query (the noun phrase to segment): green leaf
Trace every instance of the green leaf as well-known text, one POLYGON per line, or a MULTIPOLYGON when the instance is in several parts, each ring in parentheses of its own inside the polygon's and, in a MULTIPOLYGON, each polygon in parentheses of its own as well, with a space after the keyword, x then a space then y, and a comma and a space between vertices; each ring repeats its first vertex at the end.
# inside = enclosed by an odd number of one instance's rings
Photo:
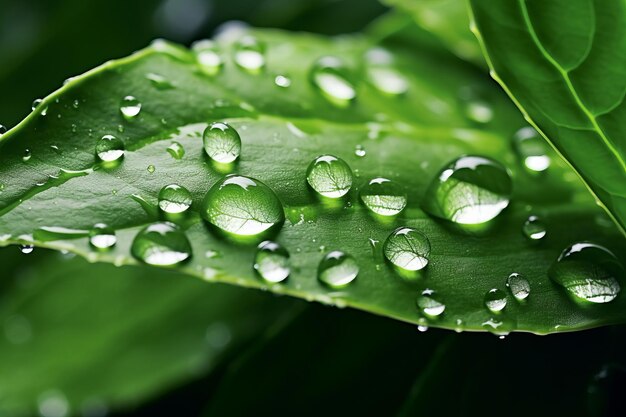
POLYGON ((130 255, 130 246, 138 231, 162 217, 155 206, 160 188, 174 182, 191 190, 193 201, 190 214, 179 221, 190 241, 193 257, 178 270, 200 278, 268 290, 341 306, 350 306, 413 323, 430 322, 431 326, 475 330, 491 329, 488 323, 503 322, 498 332, 516 329, 541 333, 585 328, 624 321, 624 297, 606 305, 580 306, 547 278, 548 267, 563 249, 574 241, 591 239, 623 254, 623 242, 615 231, 603 225, 602 213, 567 168, 554 159, 548 174, 537 178, 522 170, 511 149, 509 138, 523 124, 513 106, 480 71, 447 54, 432 55, 391 37, 386 44, 394 61, 390 66, 409 82, 405 96, 384 95, 368 81, 363 55, 374 46, 364 37, 327 38, 273 31, 251 32, 265 45, 267 66, 260 74, 251 74, 232 63, 234 32, 226 32, 218 42, 226 66, 217 76, 205 73, 189 50, 161 42, 122 60, 110 62, 74 80, 49 97, 26 120, 1 138, 0 177, 0 233, 3 244, 26 243, 73 252, 90 259, 122 265, 139 263, 130 255), (225 174, 207 161, 203 152, 201 134, 210 121, 227 121, 241 134, 242 154, 233 171, 259 179, 272 188, 284 205, 286 220, 275 239, 291 253, 292 273, 285 283, 268 286, 253 271, 255 244, 224 240, 200 220, 201 203, 208 189, 225 174), (459 230, 426 215, 419 207, 430 181, 446 163, 462 154, 483 154, 503 162, 514 174, 513 204, 483 233, 459 230), (428 267, 418 279, 402 278, 384 262, 380 247, 392 230, 403 225, 417 228, 430 239, 432 250, 428 267), (341 205, 322 204, 305 183, 306 167, 314 158, 326 152, 345 159, 356 174, 355 186, 341 205), (331 54, 344 60, 358 97, 353 104, 339 108, 328 100, 309 82, 309 71, 318 57, 331 54), (358 188, 379 175, 394 179, 409 195, 407 208, 396 218, 385 221, 371 215, 358 201, 358 188), (318 265, 325 253, 339 249, 353 255, 361 269, 355 282, 339 291, 327 288, 316 279, 318 265), (505 280, 512 271, 525 275, 532 285, 532 294, 523 305, 511 299, 504 313, 496 317, 483 306, 483 295, 492 288, 505 289, 505 280), (105 134, 115 134, 127 144, 125 158, 114 168, 95 163, 94 151, 97 141, 105 134), (84 233, 96 223, 106 223, 117 232, 117 245, 108 252, 92 250, 84 233), (439 319, 427 320, 417 312, 416 297, 427 288, 436 290, 447 309, 439 319), (485 125, 466 117, 468 102, 458 95, 469 88, 480 93, 481 100, 493 110, 493 120, 485 125), (524 239, 520 229, 530 213, 542 216, 549 226, 548 237, 537 245, 524 239), (119 111, 122 99, 131 94, 143 104, 138 117, 128 121, 119 111), (177 160, 167 150, 175 141, 185 148, 185 155, 177 160), (287 88, 275 85, 276 75, 288 76, 292 84, 287 88), (360 145, 367 153, 361 157, 354 154, 360 145))
POLYGON ((494 2, 482 0, 470 0, 476 33, 481 41, 494 75, 532 124, 536 126, 578 173, 606 208, 624 233, 626 226, 626 104, 623 98, 626 93, 626 5, 623 0, 610 0, 599 2, 587 0, 541 2, 537 1, 494 2))
POLYGON ((484 67, 484 60, 479 46, 469 29, 469 21, 467 12, 464 2, 459 0, 383 0, 383 2, 409 14, 420 27, 430 32, 436 37, 452 52, 459 57, 484 67))
POLYGON ((143 400, 180 383, 205 374, 235 353, 289 311, 294 303, 286 299, 272 299, 260 293, 221 285, 208 286, 199 281, 169 271, 132 267, 117 268, 106 264, 89 264, 80 258, 60 260, 58 256, 36 259, 36 254, 15 256, 16 247, 0 250, 3 267, 3 290, 0 300, 0 323, 3 331, 0 340, 0 367, 3 371, 0 380, 0 415, 34 415, 39 404, 49 397, 64 401, 74 414, 83 413, 85 409, 120 408, 135 406, 143 400), (10 265, 10 259, 20 260, 14 267, 10 265))

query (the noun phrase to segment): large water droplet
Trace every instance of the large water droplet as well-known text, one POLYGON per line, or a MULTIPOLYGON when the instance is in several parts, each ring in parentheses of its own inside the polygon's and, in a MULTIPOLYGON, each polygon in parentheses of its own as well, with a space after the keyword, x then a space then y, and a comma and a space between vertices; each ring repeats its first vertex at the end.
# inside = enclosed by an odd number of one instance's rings
POLYGON ((264 55, 265 45, 252 36, 245 36, 236 43, 234 48, 234 61, 239 67, 250 73, 255 74, 261 72, 265 65, 265 57, 264 55))
POLYGON ((310 75, 311 82, 318 88, 324 97, 332 103, 340 107, 347 107, 356 97, 356 90, 352 83, 347 78, 347 69, 340 59, 332 56, 323 57, 316 61, 311 70, 310 75))
POLYGON ((185 150, 183 146, 183 145, 178 142, 174 141, 167 147, 167 151, 173 158, 178 160, 182 159, 185 154, 185 150))
POLYGON ((243 236, 250 236, 257 235, 284 221, 284 212, 281 202, 273 191, 266 185, 260 181, 252 178, 238 175, 228 175, 214 184, 208 192, 203 202, 202 209, 202 216, 212 225, 225 232, 243 236))
POLYGON ((228 124, 220 122, 216 122, 209 125, 205 130, 203 134, 203 141, 204 149, 207 155, 216 162, 225 164, 233 162, 239 157, 241 150, 241 140, 237 131, 228 124))
POLYGON ((115 136, 111 135, 105 135, 97 142, 95 150, 96 155, 101 161, 106 162, 113 162, 118 160, 124 156, 125 147, 123 141, 115 136))
POLYGON ((191 257, 192 249, 189 241, 186 235, 177 225, 167 222, 150 224, 141 230, 135 237, 132 243, 131 250, 133 256, 139 260, 151 265, 160 266, 172 266, 180 264, 191 257))
POLYGON ((360 197, 365 206, 373 212, 383 216, 392 216, 401 212, 405 207, 407 203, 407 196, 403 188, 395 182, 385 178, 374 178, 360 190, 360 197))
POLYGON ((417 298, 417 305, 421 312, 426 315, 434 317, 441 315, 444 311, 446 307, 445 304, 438 300, 436 296, 434 295, 434 291, 427 289, 417 298))
POLYGON ((549 269, 549 275, 552 280, 564 288, 572 295, 579 299, 594 303, 606 303, 615 299, 619 293, 621 288, 618 280, 624 276, 624 268, 614 254, 604 247, 588 242, 574 243, 564 250, 549 269))
POLYGON ((513 144, 516 152, 526 169, 532 172, 542 172, 548 169, 551 163, 551 158, 547 155, 548 147, 546 143, 536 130, 532 127, 528 126, 517 131, 513 137, 513 144))
POLYGON ((358 264, 352 256, 341 251, 332 251, 325 256, 320 263, 318 269, 318 277, 321 282, 333 288, 339 288, 348 285, 357 277, 359 270, 358 264))
POLYGON ((141 110, 142 104, 138 99, 133 96, 127 96, 122 99, 120 106, 120 110, 125 119, 129 120, 133 119, 138 116, 141 110))
POLYGON ((89 241, 92 246, 97 249, 105 250, 111 248, 116 244, 117 240, 114 230, 105 224, 99 223, 93 226, 89 233, 89 241))
POLYGON ((522 229, 523 233, 528 239, 533 240, 539 240, 545 237, 547 232, 546 227, 542 220, 536 216, 530 216, 525 222, 522 229))
POLYGON ((190 207, 193 201, 191 193, 186 188, 176 184, 170 184, 161 189, 158 196, 158 204, 161 210, 167 213, 172 214, 182 213, 190 207))
POLYGON ((493 288, 486 293, 484 299, 485 306, 492 312, 500 312, 506 307, 507 303, 507 297, 503 290, 493 288))
POLYGON ((351 169, 345 161, 337 157, 330 155, 323 155, 314 159, 310 164, 307 170, 307 182, 316 192, 325 197, 332 198, 339 198, 345 195, 350 189, 352 185, 353 177, 351 169))
POLYGON ((395 266, 405 270, 412 271, 421 270, 428 264, 431 247, 428 238, 415 229, 408 227, 399 227, 388 236, 383 246, 383 252, 386 258, 395 266))
POLYGON ((506 285, 509 289, 514 297, 518 300, 523 300, 527 298, 530 293, 530 284, 526 278, 521 275, 517 273, 511 273, 507 279, 506 285))
POLYGON ((474 156, 462 156, 444 167, 432 182, 427 191, 423 205, 424 209, 430 214, 460 224, 478 224, 486 222, 496 217, 502 210, 508 206, 512 188, 512 181, 507 171, 501 164, 486 157, 474 156))
POLYGON ((284 281, 290 275, 289 255, 288 251, 276 242, 268 241, 264 241, 258 246, 255 258, 254 268, 265 281, 272 283, 276 283, 284 281))
POLYGON ((220 72, 224 64, 223 60, 215 43, 209 40, 203 40, 194 43, 192 46, 193 51, 195 52, 197 61, 204 72, 210 75, 214 75, 220 72))

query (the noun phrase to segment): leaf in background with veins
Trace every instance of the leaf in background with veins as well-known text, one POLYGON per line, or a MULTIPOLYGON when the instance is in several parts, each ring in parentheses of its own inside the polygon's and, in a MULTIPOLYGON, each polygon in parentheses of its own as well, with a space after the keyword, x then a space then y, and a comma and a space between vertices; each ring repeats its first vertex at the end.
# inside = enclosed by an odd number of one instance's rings
POLYGON ((624 232, 626 227, 626 101, 626 3, 622 0, 594 1, 590 0, 525 1, 495 2, 484 0, 470 0, 474 27, 495 76, 530 122, 534 124, 579 174, 624 232))
POLYGON ((193 256, 179 271, 205 279, 264 289, 331 304, 354 307, 401 320, 446 328, 492 330, 488 323, 500 325, 497 331, 521 330, 539 333, 581 329, 625 320, 624 297, 602 306, 579 306, 546 277, 548 268, 561 251, 574 241, 591 239, 623 253, 619 234, 595 221, 603 214, 576 180, 558 161, 540 178, 523 173, 511 149, 509 138, 522 124, 517 111, 482 72, 448 54, 433 55, 393 37, 386 40, 390 69, 407 83, 406 94, 393 96, 377 90, 363 58, 374 46, 364 37, 329 38, 276 31, 252 31, 265 46, 266 69, 253 75, 233 63, 232 32, 225 32, 217 43, 226 65, 217 75, 206 74, 191 51, 161 41, 125 59, 108 63, 72 81, 48 98, 26 120, 2 137, 0 180, 4 187, 0 199, 0 230, 4 244, 29 243, 42 227, 74 229, 79 233, 56 240, 34 241, 36 245, 74 252, 91 260, 120 264, 137 264, 130 254, 131 243, 139 230, 163 216, 154 209, 160 188, 176 182, 191 191, 194 204, 180 222, 191 244, 193 256), (284 283, 267 285, 253 272, 255 246, 218 237, 200 218, 201 203, 208 189, 224 176, 223 168, 209 164, 203 152, 202 134, 209 121, 225 121, 238 130, 242 141, 242 155, 232 168, 233 172, 259 179, 273 189, 284 206, 286 219, 275 239, 291 253, 292 274, 284 283), (446 163, 462 154, 482 154, 499 160, 513 171, 515 189, 512 203, 487 233, 466 233, 425 215, 419 206, 430 181, 446 163), (415 227, 431 240, 430 263, 417 280, 402 279, 384 262, 381 247, 388 235, 399 226, 415 227), (321 154, 333 154, 349 162, 356 180, 343 205, 322 204, 305 183, 307 164, 321 154), (310 68, 319 57, 330 54, 342 58, 357 98, 344 108, 333 105, 310 83, 310 68), (398 217, 381 221, 358 202, 358 189, 374 177, 389 177, 402 186, 408 195, 408 205, 398 217), (341 290, 328 289, 316 279, 318 265, 325 253, 339 249, 353 256, 361 268, 356 281, 341 290), (496 317, 483 306, 483 295, 492 288, 505 289, 505 280, 513 271, 525 275, 533 287, 526 303, 518 304, 510 297, 505 311, 496 317), (95 163, 94 145, 105 134, 116 135, 126 143, 126 153, 121 164, 110 168, 95 163), (117 243, 109 252, 94 251, 80 231, 90 229, 96 223, 106 223, 116 231, 117 243), (493 120, 485 125, 467 117, 467 102, 458 95, 469 88, 478 92, 493 113, 493 120), (424 289, 434 289, 447 308, 436 321, 419 316, 415 299, 424 289), (549 226, 548 237, 537 245, 522 236, 521 227, 530 213, 542 216, 549 226), (122 98, 132 95, 142 104, 139 114, 129 121, 119 112, 122 98), (185 149, 184 156, 175 159, 167 150, 175 141, 185 149), (277 74, 289 78, 289 88, 275 84, 277 74), (154 73, 168 81, 168 89, 155 82, 154 73))

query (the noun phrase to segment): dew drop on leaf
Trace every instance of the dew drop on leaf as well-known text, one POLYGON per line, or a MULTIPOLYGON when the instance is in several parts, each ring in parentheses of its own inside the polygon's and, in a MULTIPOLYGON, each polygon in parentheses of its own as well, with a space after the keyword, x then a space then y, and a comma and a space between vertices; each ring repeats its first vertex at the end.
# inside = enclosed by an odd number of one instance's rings
POLYGON ((426 236, 417 231, 416 229, 408 227, 399 227, 390 234, 384 243, 383 248, 384 256, 395 266, 402 269, 410 271, 415 271, 420 270, 427 266, 431 249, 430 243, 426 236))
POLYGON ((186 188, 176 184, 170 184, 161 189, 158 195, 158 204, 160 209, 165 213, 174 214, 185 212, 192 204, 192 195, 186 188))
POLYGON ((624 273, 623 266, 613 253, 606 248, 589 242, 579 242, 566 248, 551 266, 548 273, 552 281, 566 289, 575 299, 595 303, 606 303, 614 300, 618 295, 621 288, 619 280, 623 279, 624 273))
POLYGON ((522 230, 525 237, 530 240, 535 241, 543 239, 547 233, 546 227, 543 221, 535 215, 529 217, 524 223, 522 230))
POLYGON ((402 187, 394 181, 384 178, 379 177, 371 180, 360 190, 360 199, 369 210, 379 215, 386 216, 391 216, 396 215, 404 209, 407 203, 407 195, 402 187))
POLYGON ((101 161, 106 162, 112 162, 120 160, 124 155, 125 148, 124 144, 122 140, 113 135, 105 135, 97 142, 95 150, 96 155, 101 161))
POLYGON ((276 225, 281 224, 284 220, 284 213, 283 206, 273 190, 260 181, 253 178, 237 175, 228 175, 213 185, 206 195, 202 205, 202 215, 204 219, 217 228, 224 232, 240 236, 254 236, 266 231, 276 225))
POLYGON ((512 190, 512 181, 505 167, 499 163, 486 157, 476 156, 462 156, 445 166, 433 180, 428 188, 423 203, 423 208, 430 214, 460 224, 480 224, 493 219, 509 204, 512 190))
POLYGON ((542 172, 548 169, 551 163, 551 159, 548 155, 548 147, 545 141, 533 127, 528 126, 518 130, 513 137, 513 145, 516 153, 526 170, 532 173, 537 173, 542 172))
POLYGON ((161 90, 165 90, 174 88, 173 83, 163 76, 155 73, 146 73, 146 77, 156 89, 161 90))
POLYGON ((422 313, 428 316, 435 317, 440 316, 444 311, 446 307, 445 304, 438 300, 436 294, 431 290, 426 290, 417 298, 416 302, 418 307, 422 313))
POLYGON ((318 267, 318 279, 326 285, 332 288, 341 288, 351 283, 357 276, 359 272, 359 267, 356 261, 352 256, 341 251, 333 251, 324 256, 318 267))
POLYGON ((154 165, 152 164, 151 164, 146 168, 148 172, 148 173, 152 174, 154 173, 156 169, 154 165))
POLYGON ((33 102, 31 107, 32 111, 36 111, 34 110, 38 109, 40 113, 40 115, 45 116, 46 116, 47 112, 47 106, 42 106, 43 99, 35 99, 33 102))
POLYGON ((204 73, 211 75, 215 75, 220 72, 224 64, 223 60, 215 43, 210 40, 201 40, 193 44, 192 48, 196 56, 197 61, 204 73))
POLYGON ((315 62, 311 69, 310 75, 310 79, 313 84, 329 102, 339 107, 347 107, 356 97, 356 90, 352 83, 347 79, 347 68, 339 58, 331 56, 327 56, 321 58, 315 62))
POLYGON ((25 149, 24 154, 23 152, 22 160, 25 162, 29 161, 31 159, 32 155, 30 149, 25 149))
POLYGON ((128 96, 124 97, 121 101, 120 107, 120 111, 126 120, 131 120, 138 116, 141 110, 142 106, 141 102, 133 96, 128 96))
POLYGON ((209 125, 203 132, 203 144, 206 154, 213 160, 219 163, 227 164, 236 160, 239 156, 241 152, 241 140, 237 131, 228 124, 220 122, 216 122, 209 125))
POLYGON ((185 154, 185 150, 183 146, 183 145, 178 142, 172 142, 167 148, 167 152, 175 159, 179 160, 182 159, 185 154))
POLYGON ((366 151, 363 145, 356 145, 355 150, 355 155, 358 157, 362 157, 366 156, 366 151))
POLYGON ((525 277, 518 273, 511 273, 507 279, 506 284, 514 298, 520 301, 526 299, 529 295, 531 290, 529 281, 525 277))
POLYGON ((175 224, 168 222, 160 222, 151 224, 142 229, 135 237, 132 243, 131 250, 133 256, 137 259, 149 265, 162 266, 172 266, 180 264, 191 257, 192 251, 190 243, 184 232, 175 224))
POLYGON ((0 136, 7 132, 7 130, 6 126, 5 126, 1 124, 0 125, 0 136))
POLYGON ((490 311, 495 312, 500 312, 506 307, 507 303, 507 298, 506 294, 501 289, 493 288, 486 293, 484 299, 484 304, 490 311))
POLYGON ((332 155, 321 155, 313 160, 309 165, 307 171, 307 181, 311 188, 324 197, 331 198, 339 198, 345 195, 350 189, 352 185, 353 177, 351 169, 345 161, 332 155))
POLYGON ((292 82, 290 78, 286 76, 282 75, 277 75, 274 79, 274 81, 275 85, 279 87, 286 88, 290 87, 292 82))
POLYGON ((33 252, 34 250, 34 246, 30 244, 22 244, 24 245, 20 245, 20 251, 24 254, 29 254, 33 252))
POLYGON ((266 65, 264 51, 265 53, 265 45, 252 36, 246 36, 237 41, 234 47, 234 61, 238 66, 249 73, 256 74, 260 73, 266 65))
POLYGON ((276 283, 284 281, 290 275, 290 267, 289 254, 287 250, 276 242, 269 241, 265 241, 258 245, 255 257, 254 268, 262 279, 271 283, 276 283))
POLYGON ((89 242, 91 246, 97 249, 104 250, 110 249, 112 247, 117 243, 117 239, 114 230, 105 224, 103 223, 98 223, 93 226, 89 233, 89 242))

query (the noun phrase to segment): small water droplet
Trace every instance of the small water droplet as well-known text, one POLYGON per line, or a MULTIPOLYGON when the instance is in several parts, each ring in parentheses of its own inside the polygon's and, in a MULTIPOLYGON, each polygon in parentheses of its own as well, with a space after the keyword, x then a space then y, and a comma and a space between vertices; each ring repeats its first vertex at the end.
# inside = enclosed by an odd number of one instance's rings
POLYGON ((417 327, 418 331, 423 333, 424 332, 425 332, 430 328, 426 325, 418 325, 417 327))
POLYGON ((238 66, 249 73, 256 74, 262 71, 265 66, 265 45, 252 36, 245 36, 236 43, 234 47, 234 61, 238 66))
POLYGON ((409 87, 407 79, 398 71, 391 66, 393 62, 393 55, 388 51, 382 48, 372 48, 364 55, 367 62, 367 74, 371 84, 381 92, 390 95, 400 95, 406 93, 409 87))
POLYGON ((273 190, 260 181, 253 178, 237 175, 228 175, 213 185, 206 195, 202 205, 202 216, 212 225, 225 232, 241 236, 254 236, 266 231, 284 221, 284 213, 283 206, 273 190))
POLYGON ((190 243, 186 235, 176 224, 166 222, 151 224, 143 228, 135 237, 132 243, 131 250, 133 256, 146 264, 158 266, 172 266, 180 264, 190 258, 192 251, 190 243))
POLYGON ((25 162, 29 161, 31 159, 32 155, 30 149, 25 149, 24 154, 23 152, 22 160, 25 162))
POLYGON ((174 84, 165 77, 161 75, 153 73, 146 73, 146 77, 156 89, 161 90, 165 90, 174 88, 174 84))
POLYGON ((506 294, 501 289, 493 288, 486 293, 484 299, 484 304, 490 311, 495 312, 500 312, 506 307, 507 303, 507 298, 506 294))
POLYGON ((589 242, 574 243, 564 250, 550 268, 548 274, 553 281, 564 288, 572 295, 578 299, 594 303, 606 303, 614 300, 618 295, 621 289, 619 281, 624 275, 624 268, 614 254, 606 248, 589 242))
POLYGON ((539 134, 533 127, 527 126, 517 131, 513 137, 513 143, 515 151, 526 169, 532 173, 543 172, 548 169, 551 163, 551 159, 548 155, 549 150, 547 144, 539 134))
POLYGON ((97 143, 95 149, 96 155, 101 161, 106 162, 112 162, 120 160, 124 156, 125 148, 123 141, 115 136, 111 135, 104 135, 97 143))
POLYGON ((394 265, 399 268, 409 271, 415 271, 423 269, 428 264, 431 248, 429 240, 422 234, 413 228, 407 227, 399 227, 388 236, 383 246, 383 252, 385 257, 394 265))
POLYGON ((74 99, 76 100, 73 100, 72 105, 73 108, 78 109, 80 105, 80 103, 78 99, 74 99))
POLYGON ((339 158, 332 155, 323 155, 314 159, 309 165, 307 172, 307 182, 315 191, 324 197, 331 198, 339 198, 345 195, 351 189, 353 177, 351 169, 346 162, 339 158))
POLYGON ((24 254, 29 254, 33 252, 34 250, 34 246, 30 244, 22 244, 24 245, 20 245, 20 251, 24 254))
POLYGON ((220 72, 224 64, 223 60, 215 43, 210 40, 202 40, 194 43, 191 47, 196 55, 196 59, 203 71, 204 72, 209 75, 215 75, 220 72))
POLYGON ((42 105, 43 100, 41 99, 35 99, 33 102, 31 107, 32 111, 34 111, 38 108, 41 116, 46 116, 48 107, 42 105))
POLYGON ((435 317, 441 315, 444 311, 446 307, 445 304, 439 301, 432 290, 425 290, 417 299, 417 305, 422 313, 428 316, 435 317))
POLYGON ((161 189, 158 195, 158 204, 161 210, 167 213, 172 214, 182 213, 190 207, 192 203, 192 195, 186 188, 176 184, 170 184, 161 189))
POLYGON ((320 263, 318 269, 318 279, 325 284, 333 288, 341 288, 351 283, 357 277, 359 270, 358 264, 352 256, 341 251, 332 251, 325 256, 320 263))
POLYGON ((93 226, 89 233, 89 242, 91 246, 97 249, 104 250, 110 249, 116 244, 117 240, 114 230, 105 224, 103 223, 98 223, 93 226))
POLYGON ((172 142, 167 148, 167 152, 175 159, 179 160, 182 159, 185 154, 185 150, 183 146, 183 145, 178 142, 172 142))
POLYGON ((501 164, 486 157, 474 156, 462 156, 445 166, 431 183, 426 193, 423 208, 430 214, 460 224, 478 224, 486 222, 496 217, 509 203, 512 190, 512 181, 506 169, 501 164))
POLYGON ((138 116, 141 110, 142 106, 141 102, 133 96, 130 95, 123 98, 120 105, 120 110, 122 114, 126 120, 131 120, 138 116))
POLYGON ((369 210, 379 215, 386 216, 391 216, 396 215, 404 209, 407 203, 407 196, 402 187, 394 181, 381 177, 370 180, 368 184, 363 187, 360 192, 360 196, 361 200, 369 210))
POLYGON ((258 245, 255 259, 254 268, 261 277, 266 281, 272 283, 276 283, 284 281, 290 275, 289 254, 287 250, 276 242, 269 241, 265 241, 258 245))
POLYGON ((530 292, 530 284, 528 280, 520 274, 516 273, 511 273, 507 280, 506 285, 509 289, 514 297, 518 300, 524 300, 529 296, 530 292))
POLYGON ((148 173, 152 174, 154 173, 156 169, 154 165, 150 164, 146 169, 147 169, 148 173))
POLYGON ((476 122, 481 123, 486 123, 490 122, 493 118, 493 110, 490 104, 485 101, 479 100, 474 100, 467 103, 465 108, 466 116, 470 119, 476 122))
POLYGON ((331 56, 327 56, 321 58, 315 62, 311 69, 310 76, 311 81, 319 90, 326 99, 333 104, 340 107, 347 107, 356 97, 356 90, 352 83, 347 78, 348 72, 347 68, 339 58, 331 56))
POLYGON ((538 217, 533 215, 528 217, 523 226, 522 230, 524 235, 530 240, 536 241, 542 239, 546 236, 547 230, 545 225, 543 221, 538 217))
POLYGON ((228 124, 220 122, 211 123, 204 131, 203 136, 203 143, 206 154, 213 160, 217 162, 226 164, 235 161, 239 156, 241 152, 241 140, 237 131, 228 124))
POLYGON ((358 157, 362 157, 366 156, 366 151, 363 145, 356 145, 355 150, 355 155, 358 157))
POLYGON ((0 125, 0 136, 7 132, 7 130, 6 126, 5 126, 1 124, 0 125))
POLYGON ((286 88, 290 87, 292 82, 290 78, 283 75, 277 75, 274 79, 274 81, 275 85, 280 86, 278 87, 286 88))

